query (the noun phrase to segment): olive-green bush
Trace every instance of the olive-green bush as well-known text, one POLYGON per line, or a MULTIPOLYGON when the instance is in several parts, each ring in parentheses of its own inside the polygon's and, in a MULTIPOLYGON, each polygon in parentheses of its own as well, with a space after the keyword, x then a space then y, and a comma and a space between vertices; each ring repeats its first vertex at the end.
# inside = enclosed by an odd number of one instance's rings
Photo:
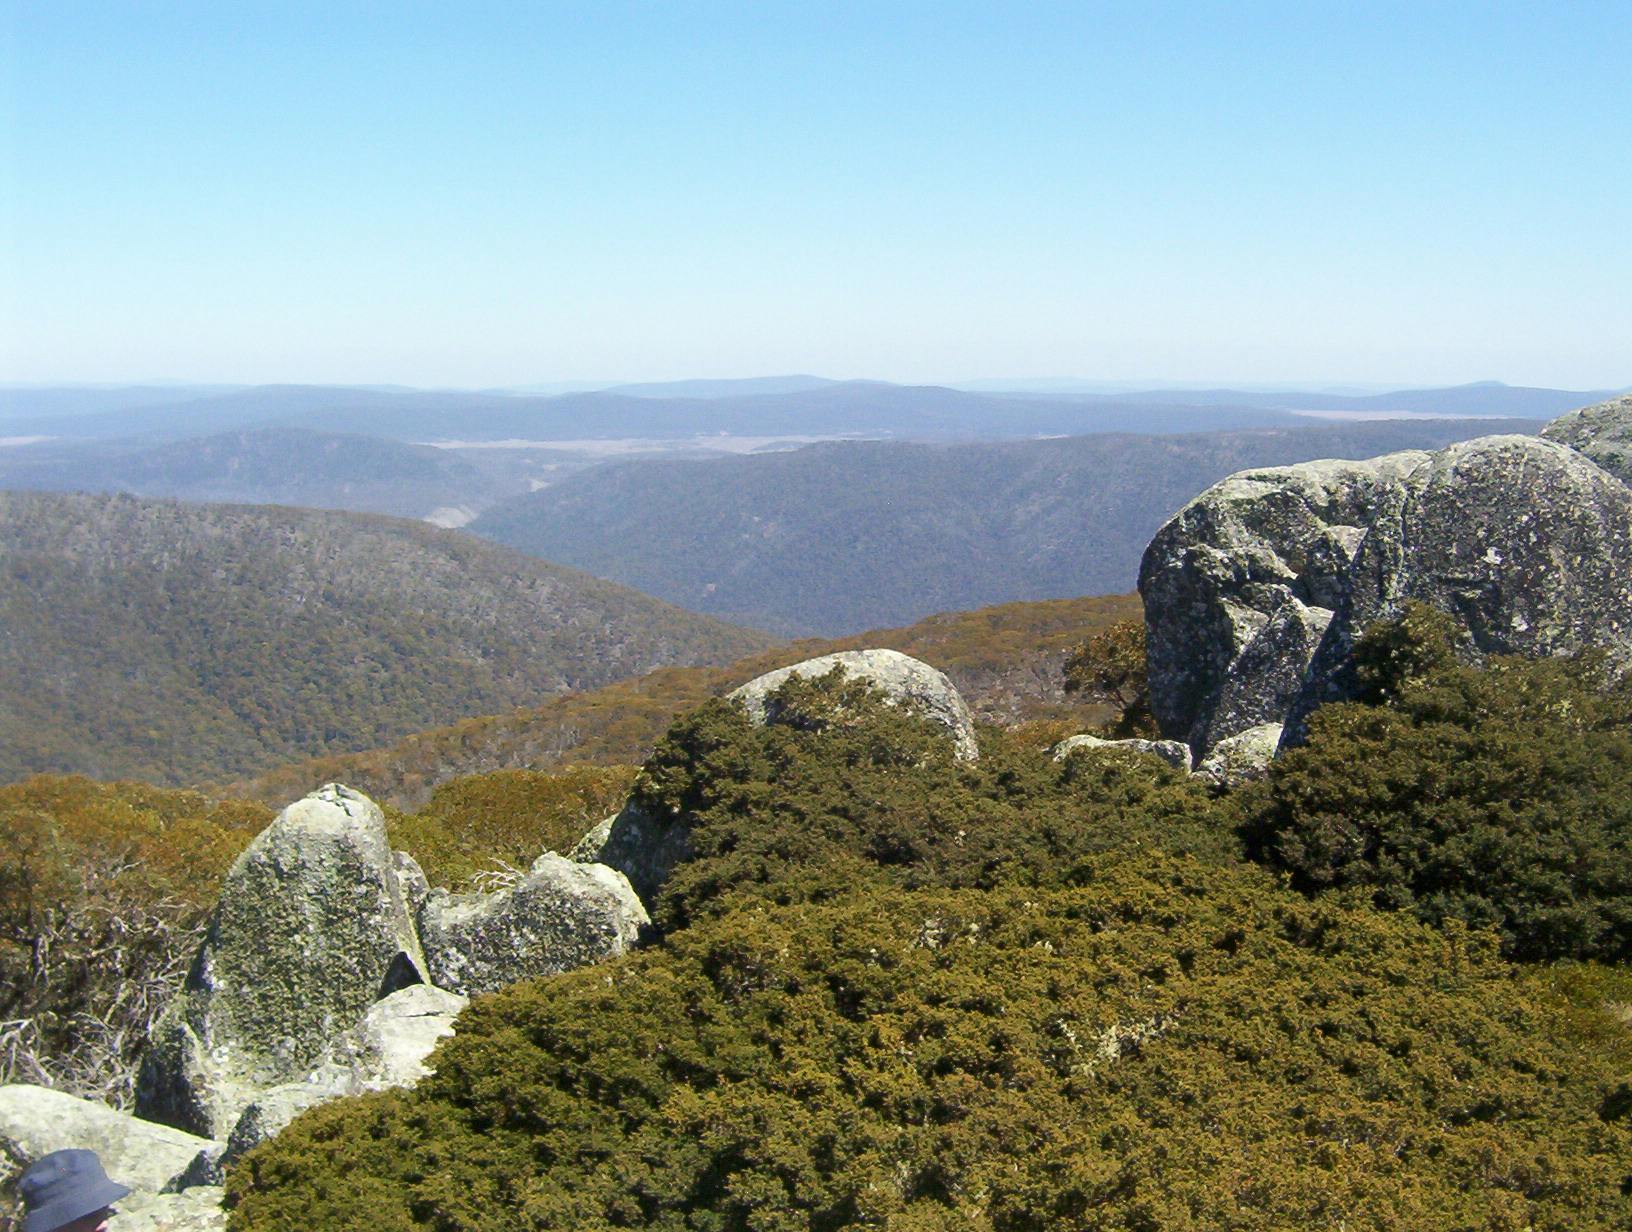
POLYGON ((936 728, 835 676, 789 684, 777 726, 755 729, 735 706, 713 702, 676 723, 636 782, 635 799, 654 815, 687 818, 696 853, 664 890, 662 943, 625 958, 475 999, 419 1088, 318 1107, 244 1159, 228 1178, 232 1232, 635 1228, 732 1232, 848 1229, 1355 1229, 1582 1230, 1624 1226, 1632 1187, 1632 1042, 1620 1017, 1632 980, 1608 968, 1517 969, 1502 957, 1497 932, 1377 910, 1362 889, 1306 895, 1235 855, 1231 806, 1150 759, 1086 752, 1057 763, 1024 740, 985 730, 979 764, 957 763, 936 728))
POLYGON ((1441 931, 1336 895, 1310 902, 1260 871, 1153 853, 1118 857, 1080 887, 886 890, 776 908, 751 895, 636 956, 475 1001, 417 1091, 337 1103, 305 1115, 228 1178, 234 1232, 304 1229, 707 1229, 719 1232, 857 1228, 1090 1229, 1602 1229, 1624 1225, 1632 1177, 1626 1045, 1585 1050, 1559 1029, 1555 1006, 1499 959, 1493 937, 1451 925, 1441 931))
POLYGON ((620 808, 634 777, 634 767, 575 766, 548 773, 523 769, 508 769, 454 779, 439 786, 417 812, 405 813, 387 808, 391 845, 412 853, 433 885, 465 890, 480 873, 505 866, 524 869, 543 851, 566 852, 601 819, 620 808))
POLYGON ((0 788, 0 1082, 35 1082, 124 1105, 132 1099, 135 1072, 149 1029, 168 998, 179 988, 225 869, 271 815, 263 806, 243 801, 212 801, 198 794, 135 783, 98 783, 82 777, 39 776, 0 788))
POLYGON ((1380 907, 1408 909, 1431 923, 1452 919, 1500 930, 1506 953, 1524 959, 1575 957, 1626 961, 1632 953, 1632 688, 1611 681, 1600 658, 1546 659, 1496 658, 1480 668, 1461 664, 1453 653, 1450 622, 1430 609, 1417 607, 1401 620, 1371 630, 1358 648, 1357 671, 1364 701, 1324 707, 1313 716, 1306 745, 1278 757, 1267 780, 1239 795, 1243 832, 1252 855, 1290 871, 1296 885, 1309 891, 1348 886, 1364 889, 1380 907))
POLYGON ((860 877, 903 888, 930 886, 988 888, 1000 884, 1058 885, 1095 854, 1144 845, 1228 860, 1239 851, 1228 822, 1202 786, 1150 756, 1085 751, 1056 764, 1023 734, 982 728, 980 761, 959 763, 943 728, 905 709, 886 705, 861 682, 835 673, 819 679, 792 678, 778 693, 780 722, 760 729, 750 724, 741 708, 727 701, 710 702, 678 720, 644 767, 633 791, 634 802, 652 816, 684 818, 696 857, 678 869, 659 900, 658 919, 671 928, 713 912, 727 892, 751 889, 778 904, 844 894, 860 877))

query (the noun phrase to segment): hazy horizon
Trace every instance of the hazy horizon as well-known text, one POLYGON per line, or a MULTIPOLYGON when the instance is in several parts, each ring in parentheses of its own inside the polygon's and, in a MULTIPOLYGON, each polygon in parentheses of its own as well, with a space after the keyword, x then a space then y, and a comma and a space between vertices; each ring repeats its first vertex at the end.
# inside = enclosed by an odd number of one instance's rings
POLYGON ((1205 379, 1190 381, 1107 379, 1079 377, 988 377, 952 380, 894 381, 875 376, 826 377, 819 374, 755 373, 748 375, 675 376, 640 380, 534 380, 514 384, 418 385, 386 380, 332 382, 300 379, 284 381, 200 380, 166 377, 95 380, 32 380, 0 379, 0 389, 247 389, 277 386, 418 392, 558 396, 572 393, 617 392, 625 388, 704 382, 726 384, 802 375, 837 384, 870 383, 997 393, 1084 393, 1114 397, 1117 393, 1188 392, 1231 390, 1247 393, 1304 393, 1360 397, 1397 392, 1490 386, 1555 389, 1587 393, 1632 390, 1632 384, 1617 381, 1595 387, 1523 386, 1516 382, 1487 378, 1441 384, 1425 381, 1358 382, 1326 379, 1229 382, 1205 379))

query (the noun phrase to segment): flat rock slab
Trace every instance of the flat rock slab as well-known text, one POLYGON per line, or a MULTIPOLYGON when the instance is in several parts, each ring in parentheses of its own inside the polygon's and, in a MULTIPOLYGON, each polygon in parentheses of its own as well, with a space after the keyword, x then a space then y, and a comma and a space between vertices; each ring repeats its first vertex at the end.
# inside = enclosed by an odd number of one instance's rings
POLYGON ((118 1214, 109 1221, 109 1232, 221 1232, 226 1228, 227 1216, 222 1204, 224 1192, 219 1186, 198 1186, 182 1192, 153 1195, 133 1194, 117 1203, 118 1214))
POLYGON ((0 1086, 0 1149, 20 1168, 58 1149, 81 1148, 95 1150, 110 1177, 134 1190, 156 1194, 174 1177, 183 1172, 200 1152, 215 1145, 212 1141, 52 1089, 23 1084, 0 1086))

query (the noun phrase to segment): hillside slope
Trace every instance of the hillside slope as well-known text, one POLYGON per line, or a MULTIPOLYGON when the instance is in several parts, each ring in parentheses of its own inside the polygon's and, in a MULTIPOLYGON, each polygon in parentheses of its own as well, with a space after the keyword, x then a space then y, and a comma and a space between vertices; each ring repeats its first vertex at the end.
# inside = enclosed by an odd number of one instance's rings
POLYGON ((730 627, 611 584, 449 532, 377 516, 265 507, 186 505, 118 496, 0 493, 0 781, 39 771, 64 771, 178 784, 251 772, 295 757, 369 747, 424 728, 634 676, 663 664, 729 661, 771 642, 764 634, 730 627))
POLYGON ((1118 621, 1141 618, 1138 595, 1117 595, 1003 605, 971 612, 943 613, 906 628, 877 630, 838 640, 806 640, 756 653, 724 667, 666 667, 639 678, 560 697, 539 706, 475 718, 416 733, 386 747, 298 762, 218 789, 220 794, 279 804, 301 796, 328 781, 341 781, 403 808, 418 808, 439 784, 461 776, 515 768, 547 769, 573 763, 609 765, 640 763, 676 716, 767 671, 812 657, 849 649, 888 648, 912 655, 946 672, 980 719, 1001 723, 1069 716, 1076 730, 1111 716, 1093 707, 1065 702, 1062 665, 1070 649, 1090 633, 1118 621))
POLYGON ((1130 589, 1147 542, 1167 517, 1210 484, 1239 469, 1331 457, 1363 458, 1403 448, 1430 448, 1495 431, 1531 430, 1528 420, 1373 421, 1342 426, 1158 436, 1113 435, 945 446, 867 442, 829 443, 787 453, 701 462, 649 462, 600 468, 492 508, 467 529, 540 556, 569 563, 696 610, 792 635, 839 635, 875 626, 906 624, 933 612, 1130 589))

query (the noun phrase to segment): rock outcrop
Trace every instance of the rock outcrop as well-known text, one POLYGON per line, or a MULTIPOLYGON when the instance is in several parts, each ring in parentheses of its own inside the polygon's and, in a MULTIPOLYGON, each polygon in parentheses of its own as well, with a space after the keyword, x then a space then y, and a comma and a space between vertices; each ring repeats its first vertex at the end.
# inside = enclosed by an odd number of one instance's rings
POLYGON ((1158 531, 1143 557, 1138 586, 1145 605, 1151 705, 1164 736, 1185 741, 1202 756, 1218 741, 1262 723, 1279 721, 1299 692, 1304 672, 1344 591, 1352 561, 1382 499, 1429 456, 1413 450, 1363 462, 1321 461, 1237 473, 1201 493, 1158 531))
POLYGON ((1542 438, 1575 449, 1622 482, 1632 484, 1632 394, 1567 413, 1547 425, 1540 434, 1542 438))
POLYGON ((382 812, 369 798, 333 783, 286 808, 229 869, 204 941, 180 996, 160 1018, 140 1077, 138 1109, 142 1115, 227 1144, 226 1153, 200 1164, 195 1181, 218 1175, 220 1163, 277 1131, 302 1109, 332 1097, 416 1082, 437 1039, 448 1033, 469 992, 490 991, 520 979, 549 975, 622 953, 635 943, 648 917, 620 872, 545 853, 515 885, 488 895, 453 895, 432 888, 413 859, 389 848, 382 812))
POLYGON ((1188 773, 1191 768, 1191 749, 1181 741, 1168 740, 1154 741, 1137 738, 1110 740, 1087 734, 1080 734, 1066 738, 1054 747, 1052 755, 1055 761, 1062 761, 1075 751, 1104 750, 1128 752, 1156 757, 1174 768, 1188 773))
POLYGON ((1384 501, 1355 561, 1345 602, 1330 626, 1287 721, 1295 737, 1307 715, 1322 702, 1352 696, 1352 646, 1371 623, 1398 615, 1409 601, 1422 601, 1455 617, 1468 655, 1513 654, 1541 657, 1601 648, 1619 670, 1632 665, 1632 490, 1580 453, 1555 441, 1517 435, 1478 438, 1437 452, 1384 501))
POLYGON ((305 1079, 333 1041, 356 1024, 373 1003, 400 987, 422 981, 425 965, 398 878, 379 807, 360 793, 332 784, 289 806, 246 849, 228 872, 204 942, 181 995, 160 1020, 140 1082, 138 1105, 141 1115, 219 1139, 229 1133, 257 1091, 305 1079))
POLYGON ((1276 723, 1256 726, 1219 741, 1204 759, 1195 766, 1195 776, 1218 787, 1231 788, 1264 776, 1277 752, 1283 733, 1283 725, 1276 723))
POLYGON ((419 925, 431 980, 439 987, 463 994, 489 992, 522 979, 552 975, 622 954, 634 945, 650 919, 626 876, 603 863, 576 863, 554 853, 545 853, 515 885, 487 894, 450 895, 444 890, 432 891, 420 914, 419 925))
POLYGON ((413 858, 389 848, 382 811, 366 796, 332 783, 287 807, 246 849, 229 871, 184 988, 157 1023, 139 1081, 140 1118, 41 1087, 0 1086, 0 1161, 18 1168, 53 1150, 76 1145, 97 1150, 111 1174, 136 1191, 121 1206, 115 1232, 173 1228, 212 1232, 224 1226, 220 1185, 228 1165, 309 1108, 341 1096, 415 1084, 430 1071, 426 1061, 467 1003, 467 993, 490 991, 517 980, 553 974, 622 953, 637 942, 648 916, 625 876, 611 868, 544 853, 514 885, 486 895, 454 895, 431 887, 413 858))
POLYGON ((1164 734, 1190 744, 1202 773, 1226 782, 1261 753, 1269 726, 1285 723, 1284 741, 1300 739, 1307 716, 1323 702, 1353 696, 1352 652, 1355 641, 1373 622, 1397 616, 1414 600, 1453 615, 1470 659, 1492 654, 1559 655, 1597 647, 1621 670, 1632 668, 1632 487, 1632 398, 1623 398, 1561 416, 1540 436, 1491 436, 1456 444, 1432 454, 1404 453, 1363 462, 1320 462, 1237 474, 1201 494, 1158 531, 1141 564, 1140 589, 1145 602, 1152 709, 1164 734), (1209 769, 1209 754, 1228 744, 1227 757, 1209 769))
POLYGON ((728 696, 743 703, 752 721, 759 723, 777 722, 774 702, 769 696, 792 676, 813 677, 825 675, 836 667, 842 667, 848 676, 859 678, 881 691, 892 704, 909 705, 949 729, 958 756, 966 761, 978 758, 973 716, 960 694, 945 674, 923 662, 893 650, 871 649, 824 655, 762 675, 736 689, 728 696))

